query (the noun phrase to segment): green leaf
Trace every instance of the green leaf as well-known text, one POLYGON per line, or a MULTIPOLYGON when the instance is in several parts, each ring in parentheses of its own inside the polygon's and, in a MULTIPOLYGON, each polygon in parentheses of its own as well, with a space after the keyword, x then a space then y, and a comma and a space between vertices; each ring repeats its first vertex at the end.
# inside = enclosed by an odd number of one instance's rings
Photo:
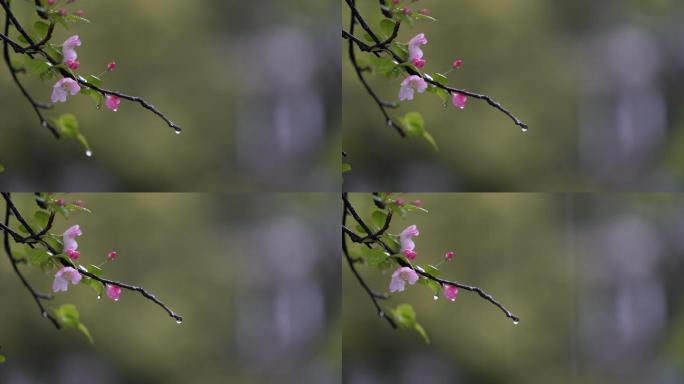
POLYGON ((440 272, 440 270, 435 266, 431 265, 427 265, 424 269, 425 272, 428 273, 433 276, 439 276, 440 272))
POLYGON ((387 215, 388 214, 383 211, 377 210, 372 213, 372 221, 375 226, 379 229, 383 227, 387 219, 387 215))
POLYGON ((416 323, 416 315, 414 310, 412 306, 408 304, 401 304, 393 310, 394 317, 398 324, 404 327, 409 328, 413 328, 416 323))
POLYGON ((436 142, 433 137, 429 132, 425 131, 424 131, 422 135, 423 139, 424 139, 429 143, 431 144, 435 151, 439 151, 439 148, 436 142))
POLYGON ((39 76, 50 69, 51 65, 47 62, 43 60, 32 58, 28 56, 25 56, 24 60, 25 68, 30 75, 39 76))
POLYGON ((47 36, 49 28, 49 24, 44 21, 40 20, 34 23, 34 29, 36 33, 36 36, 37 40, 42 40, 47 36))
POLYGON ((4 355, 0 354, 0 363, 4 363, 6 361, 6 357, 4 355))
POLYGON ((38 226, 42 228, 46 227, 49 220, 50 215, 46 212, 42 210, 39 210, 35 212, 34 217, 38 226))
POLYGON ((430 341, 427 334, 425 330, 420 324, 416 323, 414 327, 414 330, 420 334, 423 338, 426 344, 430 344, 430 341))
POLYGON ((60 129, 61 133, 68 137, 75 138, 79 132, 79 124, 77 119, 75 115, 68 113, 67 114, 63 114, 57 119, 54 122, 57 128, 60 129))
POLYGON ((385 38, 389 38, 392 34, 394 30, 396 23, 393 21, 389 19, 383 19, 380 23, 380 28, 385 38))
POLYGON ((1 173, 5 172, 5 168, 1 163, 0 165, 0 173, 1 173))
POLYGON ((94 341, 89 331, 86 326, 82 323, 80 323, 77 325, 77 329, 88 338, 89 342, 93 345, 94 341))
POLYGON ((388 75, 396 69, 397 65, 393 59, 382 57, 369 56, 370 65, 376 74, 384 75, 388 75))
POLYGON ((402 119, 404 125, 408 133, 414 136, 420 136, 425 132, 424 125, 424 120, 421 114, 417 112, 408 112, 402 119))
POLYGON ((55 314, 58 320, 62 325, 72 327, 77 327, 80 322, 80 315, 75 305, 71 304, 64 304, 55 310, 55 314))
MULTIPOLYGON (((341 172, 344 173, 349 172, 352 170, 352 166, 350 164, 346 163, 342 163, 341 168, 341 172)), ((2 172, 2 171, 0 167, 0 172, 2 172)), ((1 164, 0 166, 1 167, 1 164)))
POLYGON ((41 267, 49 262, 50 256, 46 250, 38 248, 30 248, 25 252, 25 256, 27 260, 31 265, 41 267))
POLYGON ((368 249, 366 253, 366 256, 368 264, 372 266, 376 266, 380 265, 387 260, 388 256, 385 252, 380 250, 374 249, 368 249))

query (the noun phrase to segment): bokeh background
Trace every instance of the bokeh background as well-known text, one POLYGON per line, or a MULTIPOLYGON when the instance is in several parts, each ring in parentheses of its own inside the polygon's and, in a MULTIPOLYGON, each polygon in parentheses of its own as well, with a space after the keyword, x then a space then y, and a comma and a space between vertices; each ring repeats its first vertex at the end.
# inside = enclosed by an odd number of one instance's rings
MULTIPOLYGON (((336 3, 313 0, 291 1, 273 0, 251 1, 118 0, 114 1, 81 1, 69 6, 69 10, 83 9, 92 23, 75 25, 70 32, 81 35, 83 46, 78 50, 82 73, 100 73, 108 62, 116 60, 119 68, 105 77, 106 87, 145 97, 185 129, 179 137, 155 116, 135 104, 123 102, 119 112, 98 111, 88 96, 75 97, 55 108, 54 113, 75 112, 80 119, 81 127, 93 147, 94 157, 89 160, 75 141, 57 141, 39 125, 33 111, 20 94, 3 65, 0 74, 0 161, 8 170, 0 176, 0 187, 6 190, 119 191, 247 191, 251 190, 318 191, 339 189, 340 134, 340 59, 337 47, 340 8, 336 3)), ((39 100, 48 100, 53 85, 29 78, 25 83, 39 100)), ((13 4, 22 20, 32 25, 36 17, 30 10, 31 2, 18 1, 13 4)), ((54 39, 60 44, 69 34, 62 30, 54 39)))
MULTIPOLYGON (((13 272, 3 251, 0 267, 1 314, 0 319, 0 351, 9 360, 0 366, 0 382, 9 384, 148 383, 339 383, 341 375, 340 265, 334 256, 339 252, 339 197, 326 195, 250 194, 127 194, 69 195, 68 199, 83 199, 94 213, 73 215, 68 221, 59 220, 54 231, 58 233, 75 223, 80 224, 84 235, 78 239, 83 262, 100 263, 111 249, 119 251, 119 259, 106 265, 106 276, 144 286, 185 317, 180 326, 157 306, 137 294, 124 291, 118 303, 107 299, 97 300, 94 290, 85 286, 71 286, 68 292, 57 296, 53 305, 73 303, 78 306, 82 320, 89 328, 95 340, 93 346, 76 330, 58 331, 40 315, 32 299, 13 272)), ((24 267, 31 282, 43 292, 50 289, 53 277, 24 267)), ((14 194, 20 209, 32 212, 34 207, 31 196, 14 194)))
MULTIPOLYGON (((398 233, 408 224, 417 224, 421 235, 415 239, 419 262, 437 263, 448 249, 457 253, 451 264, 442 265, 442 276, 484 288, 522 319, 516 326, 497 309, 474 294, 462 291, 455 302, 434 301, 432 291, 420 284, 394 296, 386 305, 392 307, 404 302, 414 305, 418 320, 431 336, 431 344, 426 346, 418 334, 409 330, 394 331, 378 317, 367 296, 344 264, 343 269, 343 381, 356 384, 415 383, 676 383, 684 382, 684 243, 681 234, 684 229, 684 197, 660 194, 619 195, 587 194, 420 194, 403 196, 407 201, 420 198, 429 214, 413 214, 392 224, 391 233, 398 233)), ((391 276, 367 267, 360 268, 363 275, 374 289, 387 292, 391 276)), ((352 195, 352 201, 363 213, 370 215, 369 195, 352 195)))
MULTIPOLYGON (((681 86, 684 76, 684 3, 676 0, 625 1, 619 0, 594 1, 494 0, 424 0, 410 6, 416 9, 428 8, 438 22, 422 22, 413 29, 403 27, 398 41, 405 42, 419 32, 425 32, 430 42, 424 49, 430 71, 446 71, 456 57, 464 60, 463 67, 451 75, 450 84, 490 95, 530 125, 531 129, 525 135, 505 116, 482 102, 471 99, 463 112, 451 106, 445 109, 436 95, 426 94, 400 106, 394 115, 402 116, 411 109, 422 112, 426 119, 426 126, 442 149, 437 153, 423 140, 403 140, 385 125, 380 112, 362 88, 346 57, 346 43, 343 49, 343 147, 354 170, 344 176, 346 188, 351 191, 397 190, 422 192, 441 191, 661 191, 684 190, 684 92, 681 86)), ((370 76, 371 83, 384 99, 397 102, 400 81, 370 76)), ((375 27, 381 18, 376 1, 357 1, 358 5, 375 27)), ((349 12, 344 5, 342 23, 347 29, 349 12)))

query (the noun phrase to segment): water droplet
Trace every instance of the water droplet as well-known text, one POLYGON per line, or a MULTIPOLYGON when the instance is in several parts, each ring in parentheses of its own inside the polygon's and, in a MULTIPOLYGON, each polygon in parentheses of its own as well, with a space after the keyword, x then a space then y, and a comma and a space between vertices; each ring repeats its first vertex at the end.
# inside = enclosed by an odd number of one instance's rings
POLYGON ((180 135, 181 133, 181 131, 180 130, 176 130, 175 133, 176 135, 180 135))
POLYGON ((455 302, 456 298, 453 298, 449 300, 452 302, 455 302))
POLYGON ((528 132, 528 128, 526 127, 524 127, 520 130, 524 133, 528 132))
POLYGON ((434 295, 433 298, 434 300, 438 300, 439 297, 436 295, 434 295))
POLYGON ((100 300, 101 299, 101 295, 97 295, 97 300, 100 300))
POLYGON ((379 317, 384 317, 384 313, 385 312, 381 311, 379 313, 378 311, 379 317))
POLYGON ((177 320, 176 321, 177 324, 182 324, 182 320, 179 319, 177 320))
POLYGON ((92 157, 93 154, 91 150, 86 150, 85 155, 88 157, 92 157))
POLYGON ((46 318, 48 317, 48 313, 45 311, 44 311, 40 314, 42 314, 42 317, 46 318))
POLYGON ((514 325, 518 325, 519 324, 519 320, 514 320, 513 323, 514 325))
POLYGON ((114 301, 117 302, 119 301, 119 298, 115 298, 114 301))

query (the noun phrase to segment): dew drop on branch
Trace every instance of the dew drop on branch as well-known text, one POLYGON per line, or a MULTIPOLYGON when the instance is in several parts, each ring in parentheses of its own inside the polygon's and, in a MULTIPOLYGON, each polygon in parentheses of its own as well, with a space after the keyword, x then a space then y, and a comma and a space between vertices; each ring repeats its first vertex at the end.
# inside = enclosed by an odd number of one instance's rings
POLYGON ((97 295, 97 300, 100 300, 101 299, 101 295, 97 295))
POLYGON ((88 157, 92 157, 93 154, 91 150, 86 150, 85 155, 88 157))
POLYGON ((514 320, 513 323, 514 325, 518 325, 519 324, 519 320, 514 320))
POLYGON ((435 301, 438 300, 439 297, 436 295, 434 295, 433 298, 435 301))
POLYGON ((177 320, 176 321, 177 324, 182 324, 182 320, 179 319, 177 320))

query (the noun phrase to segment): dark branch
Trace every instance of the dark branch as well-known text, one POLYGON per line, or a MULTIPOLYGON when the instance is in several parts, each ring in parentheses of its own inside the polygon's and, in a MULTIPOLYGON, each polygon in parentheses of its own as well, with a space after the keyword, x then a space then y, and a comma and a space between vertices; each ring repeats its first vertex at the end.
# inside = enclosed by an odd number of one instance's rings
MULTIPOLYGON (((397 257, 391 257, 399 266, 410 268, 423 277, 438 283, 443 286, 448 285, 452 285, 470 292, 475 292, 483 299, 489 302, 501 310, 508 318, 512 319, 515 323, 519 322, 519 318, 510 311, 490 294, 478 287, 465 284, 436 277, 413 265, 407 262, 403 258, 397 257)), ((393 249, 386 244, 379 236, 386 231, 389 226, 389 222, 392 216, 388 214, 388 219, 379 234, 373 232, 367 224, 361 217, 352 205, 348 199, 348 195, 346 193, 342 195, 345 208, 344 215, 350 214, 368 236, 362 237, 356 234, 352 235, 343 230, 343 238, 349 237, 353 242, 362 244, 367 246, 371 246, 367 241, 368 237, 377 244, 383 247, 385 251, 391 255, 398 255, 399 251, 393 249)))
MULTIPOLYGON (((357 270, 354 261, 349 254, 345 234, 343 231, 342 238, 342 248, 344 256, 348 263, 350 269, 360 284, 369 296, 379 316, 387 321, 391 327, 396 329, 397 325, 392 317, 386 314, 378 302, 378 299, 387 299, 389 296, 377 293, 372 290, 357 270)), ((346 207, 344 207, 343 214, 342 223, 343 229, 346 225, 347 213, 346 207)))
MULTIPOLYGON (((183 318, 153 294, 141 287, 104 278, 97 276, 79 267, 79 273, 103 284, 110 285, 115 285, 124 289, 140 293, 142 296, 152 301, 163 309, 173 318, 178 322, 182 322, 183 318)), ((48 233, 46 229, 37 234, 28 224, 14 204, 9 193, 1 193, 7 206, 7 210, 13 214, 21 224, 25 226, 30 235, 27 239, 34 239, 46 248, 52 255, 57 255, 61 253, 60 251, 51 246, 48 242, 43 239, 44 234, 39 236, 40 233, 48 233)), ((62 258, 58 258, 59 261, 63 266, 72 267, 74 266, 62 258)), ((6 236, 11 233, 2 228, 6 236)), ((49 228, 52 224, 52 218, 48 223, 49 228)), ((23 243, 21 240, 17 242, 23 243)))
MULTIPOLYGON (((381 41, 365 20, 356 7, 354 0, 345 0, 350 9, 352 16, 352 27, 357 22, 371 38, 375 44, 370 46, 353 37, 354 30, 351 27, 349 33, 343 33, 343 37, 349 40, 350 45, 356 44, 363 51, 376 53, 380 51, 384 52, 390 55, 397 63, 402 64, 407 63, 388 46, 397 36, 401 24, 397 22, 391 37, 385 41, 381 41)), ((508 116, 512 121, 524 131, 528 130, 529 126, 518 118, 500 103, 496 101, 489 96, 475 92, 448 86, 439 83, 430 77, 417 71, 410 66, 400 65, 400 68, 409 75, 414 75, 422 78, 431 85, 448 92, 451 94, 458 93, 477 99, 485 101, 492 107, 508 116)), ((384 13, 386 3, 382 1, 380 3, 384 13)), ((374 99, 379 100, 377 96, 371 95, 374 99)), ((391 14, 386 16, 391 18, 391 14)))

